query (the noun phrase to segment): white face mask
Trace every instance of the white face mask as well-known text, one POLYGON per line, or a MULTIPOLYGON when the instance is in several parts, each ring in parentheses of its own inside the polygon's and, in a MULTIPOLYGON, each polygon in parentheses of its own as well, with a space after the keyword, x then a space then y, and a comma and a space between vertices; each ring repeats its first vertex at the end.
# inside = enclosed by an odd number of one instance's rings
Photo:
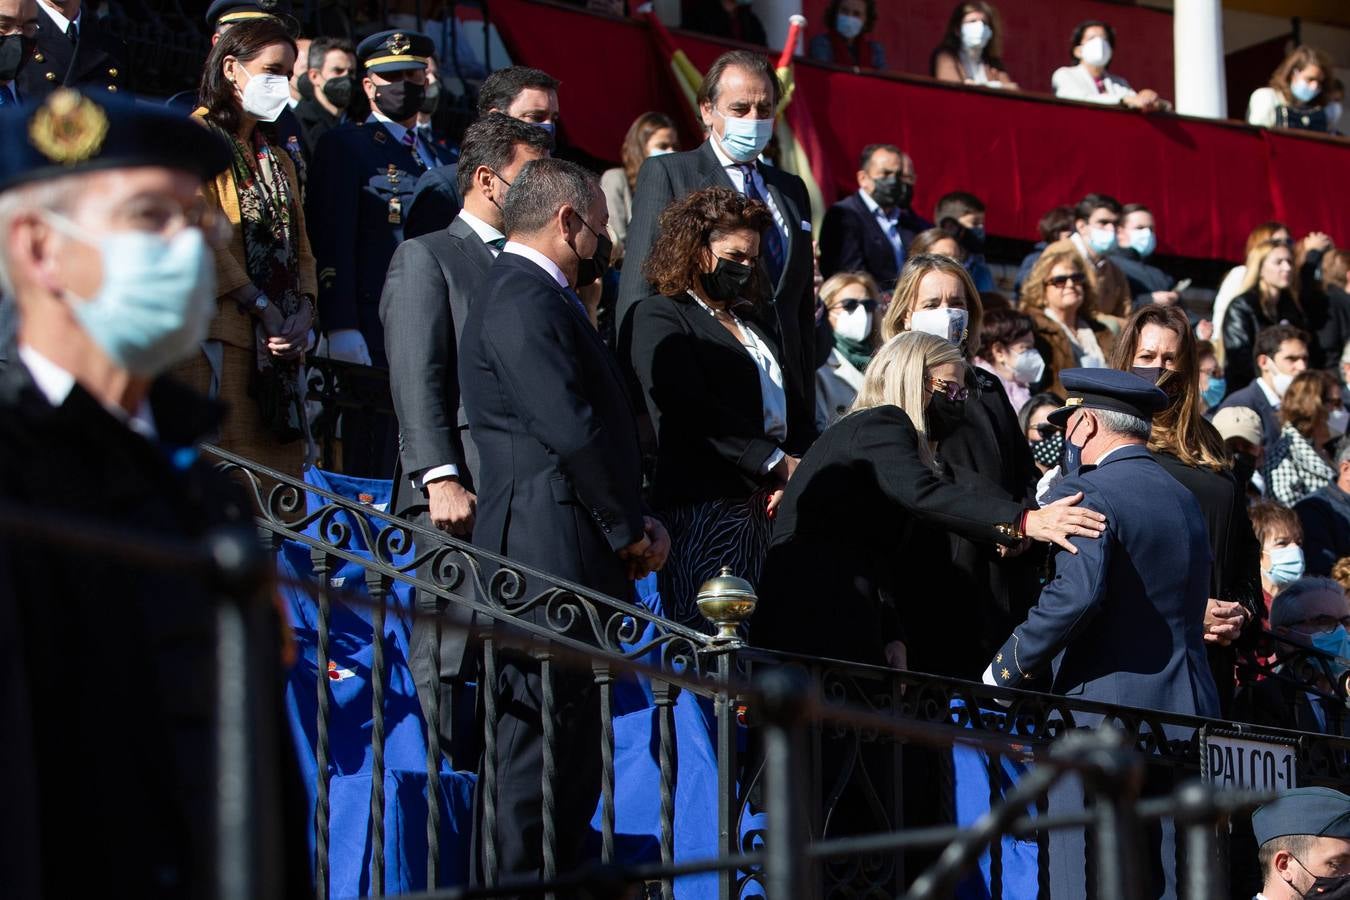
POLYGON ((1296 376, 1276 371, 1272 374, 1272 386, 1278 397, 1282 398, 1285 394, 1296 376))
POLYGON ((846 339, 858 342, 864 341, 872 331, 871 313, 860 304, 850 312, 845 311, 841 312, 834 327, 835 334, 846 339))
POLYGON ((290 102, 290 82, 285 76, 277 74, 252 75, 243 67, 242 63, 236 63, 249 79, 242 91, 242 104, 244 111, 264 122, 274 122, 290 102))
POLYGON ((928 333, 944 339, 955 345, 960 345, 965 339, 968 320, 968 310, 956 308, 936 308, 916 311, 911 315, 910 324, 911 331, 928 333))
POLYGON ((988 44, 992 37, 992 29, 985 21, 975 21, 962 24, 961 34, 963 46, 969 50, 981 50, 988 44))
POLYGON ((1083 43, 1081 50, 1081 58, 1085 64, 1096 67, 1104 67, 1109 64, 1112 57, 1112 48, 1110 44, 1104 37, 1096 36, 1083 43))
POLYGON ((1012 361, 1011 370, 1015 381, 1019 384, 1026 386, 1037 383, 1044 374, 1046 366, 1043 356, 1035 349, 1025 349, 1012 361))
POLYGON ((1328 428, 1330 433, 1333 438, 1339 437, 1345 434, 1347 429, 1347 425, 1350 424, 1350 412, 1343 408, 1332 409, 1328 416, 1328 428))

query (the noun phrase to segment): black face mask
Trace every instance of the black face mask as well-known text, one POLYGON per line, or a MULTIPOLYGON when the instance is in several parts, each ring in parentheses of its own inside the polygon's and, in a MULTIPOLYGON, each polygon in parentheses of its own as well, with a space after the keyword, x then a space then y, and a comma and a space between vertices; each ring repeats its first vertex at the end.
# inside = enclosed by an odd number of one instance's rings
POLYGON ((1252 454, 1237 451, 1233 456, 1233 475, 1239 487, 1245 492, 1249 486, 1256 469, 1256 457, 1252 454))
POLYGON ((0 37, 0 82, 12 82, 32 54, 33 42, 19 33, 0 37))
POLYGON ((377 87, 375 103, 380 112, 395 122, 401 122, 415 115, 419 109, 425 96, 425 85, 405 80, 377 87))
POLYGON ((1160 388, 1168 396, 1169 404, 1174 403, 1180 396, 1184 387, 1180 373, 1157 366, 1150 367, 1132 366, 1131 372, 1160 388))
POLYGON ((336 76, 325 81, 322 87, 322 92, 327 100, 340 111, 346 110, 350 105, 355 86, 355 79, 350 76, 336 76))
POLYGON ((898 181, 898 187, 899 193, 897 199, 897 207, 904 209, 908 209, 912 201, 913 193, 913 185, 904 181, 898 181))
POLYGON ((308 76, 308 71, 301 73, 295 84, 295 91, 300 94, 302 100, 313 100, 315 97, 315 90, 314 85, 308 76))
POLYGON ((1350 875, 1343 876, 1329 876, 1317 877, 1311 887, 1303 894, 1303 898, 1317 898, 1317 900, 1350 900, 1350 875))
POLYGON ((894 208, 901 204, 901 183, 896 175, 874 180, 874 185, 871 195, 874 201, 882 208, 894 208))
POLYGON ((753 267, 733 262, 723 258, 718 258, 714 272, 699 275, 701 285, 709 298, 716 302, 731 304, 740 299, 745 288, 753 276, 753 267))
POLYGON ((578 216, 582 223, 597 238, 597 249, 591 257, 581 258, 577 252, 574 245, 568 244, 578 257, 579 262, 577 275, 576 288, 586 287, 601 279, 609 269, 610 257, 612 253, 613 245, 608 235, 596 232, 585 220, 578 216))
POLYGON ((1061 431, 1056 430, 1048 436, 1037 440, 1030 440, 1029 443, 1033 459, 1047 470, 1057 465, 1062 461, 1064 449, 1064 437, 1061 431))
POLYGON ((943 391, 934 392, 927 408, 925 417, 929 436, 940 441, 951 435, 963 422, 965 417, 966 401, 951 401, 943 391))
POLYGON ((424 97, 419 110, 422 113, 429 115, 433 114, 438 108, 440 96, 440 87, 438 82, 431 82, 425 87, 424 97))

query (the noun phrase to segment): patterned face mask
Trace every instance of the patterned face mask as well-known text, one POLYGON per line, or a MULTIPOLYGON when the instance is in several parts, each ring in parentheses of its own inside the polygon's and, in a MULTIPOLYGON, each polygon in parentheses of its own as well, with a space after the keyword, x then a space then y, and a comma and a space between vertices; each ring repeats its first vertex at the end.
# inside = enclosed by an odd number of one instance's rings
POLYGON ((1029 444, 1034 460, 1042 466, 1048 469, 1060 464, 1063 452, 1064 443, 1063 432, 1055 430, 1047 436, 1038 440, 1029 440, 1029 444))

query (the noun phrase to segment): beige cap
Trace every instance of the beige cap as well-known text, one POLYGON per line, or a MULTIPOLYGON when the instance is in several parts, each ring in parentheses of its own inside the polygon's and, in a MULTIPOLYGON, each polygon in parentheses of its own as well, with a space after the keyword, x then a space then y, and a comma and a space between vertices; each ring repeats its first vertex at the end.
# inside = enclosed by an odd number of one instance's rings
POLYGON ((1212 423, 1224 439, 1241 438, 1258 447, 1263 441, 1263 427, 1259 414, 1250 408, 1244 407, 1228 407, 1218 411, 1212 419, 1212 423))

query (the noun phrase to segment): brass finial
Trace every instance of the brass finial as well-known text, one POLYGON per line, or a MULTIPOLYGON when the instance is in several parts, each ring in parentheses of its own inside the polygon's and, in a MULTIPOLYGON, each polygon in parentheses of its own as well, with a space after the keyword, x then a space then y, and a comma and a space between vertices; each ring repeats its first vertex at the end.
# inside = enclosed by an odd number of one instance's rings
POLYGON ((698 608, 703 616, 719 630, 714 636, 715 641, 740 643, 741 639, 737 632, 738 626, 750 618, 756 608, 757 598, 751 583, 734 575, 729 566, 724 566, 718 575, 704 582, 696 596, 698 608))

